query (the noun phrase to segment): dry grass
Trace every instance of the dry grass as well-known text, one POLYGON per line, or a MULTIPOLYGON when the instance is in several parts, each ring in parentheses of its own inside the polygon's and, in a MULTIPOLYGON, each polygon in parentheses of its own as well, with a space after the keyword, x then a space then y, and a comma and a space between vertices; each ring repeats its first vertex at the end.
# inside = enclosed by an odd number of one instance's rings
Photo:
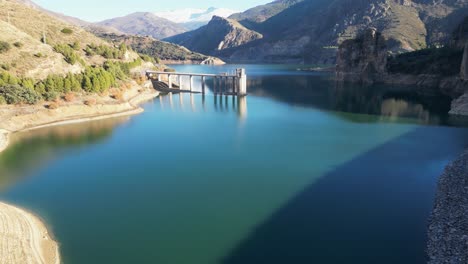
POLYGON ((56 102, 52 102, 47 105, 46 106, 47 109, 51 110, 58 109, 60 105, 58 105, 60 104, 56 102))
POLYGON ((84 104, 88 106, 93 106, 97 104, 97 100, 93 98, 91 98, 89 99, 84 101, 84 104))
POLYGON ((116 100, 121 102, 122 101, 124 100, 124 94, 122 90, 121 89, 113 88, 114 89, 110 89, 110 97, 116 100))
POLYGON ((64 95, 63 99, 67 102, 72 102, 76 99, 76 95, 74 93, 70 92, 68 92, 68 93, 64 95))

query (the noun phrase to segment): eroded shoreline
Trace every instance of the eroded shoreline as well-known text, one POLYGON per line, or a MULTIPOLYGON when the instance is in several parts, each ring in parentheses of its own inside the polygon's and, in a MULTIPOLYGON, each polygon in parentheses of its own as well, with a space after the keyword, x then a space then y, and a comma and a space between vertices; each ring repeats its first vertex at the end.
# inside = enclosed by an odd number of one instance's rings
POLYGON ((22 209, 0 202, 0 258, 4 264, 32 263, 45 264, 60 264, 60 256, 58 243, 52 239, 47 229, 40 219, 32 214, 22 209))

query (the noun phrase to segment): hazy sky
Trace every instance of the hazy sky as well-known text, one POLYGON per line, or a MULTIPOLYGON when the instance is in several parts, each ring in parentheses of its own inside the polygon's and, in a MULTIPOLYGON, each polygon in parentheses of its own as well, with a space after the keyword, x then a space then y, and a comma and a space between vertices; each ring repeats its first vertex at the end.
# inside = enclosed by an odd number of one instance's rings
POLYGON ((221 0, 112 0, 80 0, 76 1, 60 0, 32 0, 36 3, 47 9, 93 22, 102 20, 114 17, 126 15, 133 12, 142 11, 150 12, 163 11, 185 8, 197 8, 220 7, 242 11, 254 6, 267 3, 274 0, 235 0, 231 1, 221 0))

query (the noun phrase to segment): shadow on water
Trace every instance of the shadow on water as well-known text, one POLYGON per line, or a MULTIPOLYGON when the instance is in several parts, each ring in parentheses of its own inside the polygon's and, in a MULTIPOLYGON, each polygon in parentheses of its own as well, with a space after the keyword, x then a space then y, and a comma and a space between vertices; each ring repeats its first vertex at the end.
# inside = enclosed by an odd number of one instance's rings
POLYGON ((453 142, 448 145, 436 143, 443 142, 444 136, 440 132, 419 128, 379 146, 331 171, 296 195, 286 204, 261 223, 220 262, 224 264, 275 263, 372 264, 377 263, 426 264, 425 248, 427 220, 433 205, 432 203, 437 180, 443 166, 453 159, 454 152, 461 152, 468 144, 468 131, 457 129, 455 134, 459 142, 453 142), (431 140, 434 144, 424 146, 416 151, 401 152, 409 142, 415 142, 419 139, 431 140), (444 162, 435 168, 428 165, 427 160, 443 160, 444 162))
POLYGON ((47 165, 51 161, 58 157, 62 156, 66 151, 76 150, 81 147, 86 146, 104 141, 110 137, 115 127, 128 121, 130 117, 123 117, 90 122, 45 128, 32 131, 18 133, 13 135, 9 146, 4 152, 0 154, 0 191, 5 189, 11 185, 42 167, 47 165))

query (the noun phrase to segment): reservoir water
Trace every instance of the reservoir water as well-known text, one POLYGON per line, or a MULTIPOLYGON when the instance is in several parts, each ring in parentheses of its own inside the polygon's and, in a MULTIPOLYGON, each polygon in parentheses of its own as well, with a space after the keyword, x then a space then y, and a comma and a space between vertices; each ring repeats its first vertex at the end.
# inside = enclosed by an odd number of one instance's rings
MULTIPOLYGON (((249 76, 249 96, 245 98, 219 97, 212 94, 164 95, 144 105, 145 113, 136 116, 43 129, 14 135, 12 144, 0 157, 0 200, 26 208, 44 219, 59 242, 64 264, 142 263, 180 264, 339 263, 354 264, 395 263, 421 264, 426 262, 425 248, 427 221, 431 211, 438 178, 444 167, 468 146, 468 129, 463 127, 464 122, 446 116, 449 104, 445 98, 424 98, 411 93, 407 87, 336 85, 329 74, 297 71, 295 66, 244 65, 249 76)), ((229 71, 242 66, 229 65, 225 66, 173 66, 179 71, 214 73, 229 71)))

